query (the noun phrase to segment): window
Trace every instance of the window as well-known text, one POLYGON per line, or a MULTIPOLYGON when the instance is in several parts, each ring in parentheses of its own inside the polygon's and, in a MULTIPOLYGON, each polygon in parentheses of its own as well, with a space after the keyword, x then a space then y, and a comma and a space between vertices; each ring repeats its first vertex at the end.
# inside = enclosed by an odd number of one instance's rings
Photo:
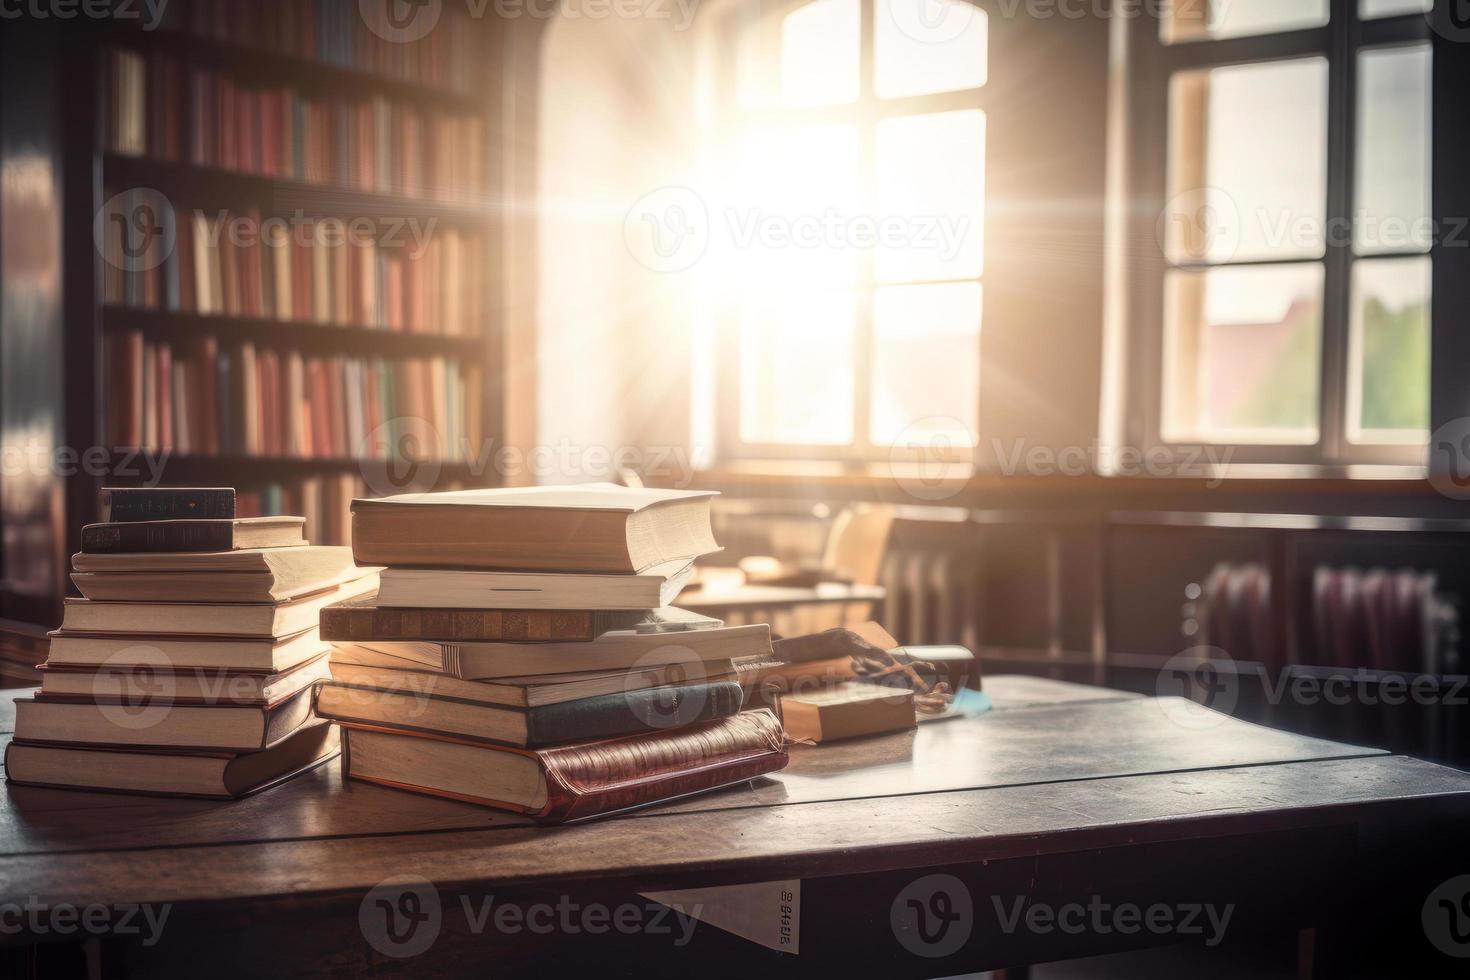
POLYGON ((715 268, 724 282, 716 318, 725 339, 717 417, 722 453, 750 457, 886 458, 904 441, 940 439, 973 447, 977 437, 983 292, 988 22, 985 12, 964 0, 812 0, 771 10, 768 4, 743 7, 735 57, 718 86, 716 137, 707 149, 722 192, 715 219, 728 225, 715 268))
POLYGON ((1130 102, 1142 120, 1130 137, 1137 159, 1155 159, 1132 193, 1164 202, 1155 232, 1164 257, 1157 276, 1130 286, 1140 344, 1159 350, 1144 375, 1157 378, 1157 387, 1143 386, 1145 440, 1170 444, 1220 443, 1237 446, 1239 462, 1420 462, 1429 424, 1430 176, 1430 50, 1426 0, 1237 0, 1220 5, 1179 0, 1157 25, 1134 26, 1130 41, 1135 82, 1130 102))

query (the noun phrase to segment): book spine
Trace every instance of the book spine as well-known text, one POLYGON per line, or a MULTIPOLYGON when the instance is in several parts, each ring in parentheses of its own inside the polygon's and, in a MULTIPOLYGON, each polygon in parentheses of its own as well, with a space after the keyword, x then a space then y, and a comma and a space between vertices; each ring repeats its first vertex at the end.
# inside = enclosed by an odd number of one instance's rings
POLYGON ((161 488, 102 489, 100 497, 100 515, 103 523, 126 523, 188 519, 232 519, 236 517, 236 494, 233 488, 183 489, 161 488))
POLYGON ((770 711, 753 711, 686 729, 534 752, 546 773, 548 803, 536 816, 546 821, 561 822, 639 807, 751 779, 784 768, 788 760, 782 726, 770 711))
POLYGON ((575 741, 610 738, 650 731, 668 731, 685 728, 691 725, 731 717, 740 711, 743 696, 739 682, 727 682, 648 688, 538 707, 527 711, 528 747, 566 744, 575 741))
POLYGON ((552 641, 565 642, 590 641, 595 637, 592 612, 380 608, 339 605, 321 610, 322 639, 339 641, 382 640, 431 640, 461 642, 523 642, 552 641))
POLYGON ((173 521, 145 523, 113 523, 88 525, 82 529, 81 542, 83 553, 120 553, 226 551, 233 549, 234 525, 229 521, 173 521))

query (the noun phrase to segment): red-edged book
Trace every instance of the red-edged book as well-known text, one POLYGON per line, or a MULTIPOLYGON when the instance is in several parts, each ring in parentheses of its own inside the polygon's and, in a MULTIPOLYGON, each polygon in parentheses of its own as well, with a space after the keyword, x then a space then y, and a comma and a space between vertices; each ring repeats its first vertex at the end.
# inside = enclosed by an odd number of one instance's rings
POLYGON ((545 749, 520 749, 454 737, 351 723, 343 723, 344 772, 350 778, 510 811, 548 822, 566 822, 626 811, 741 783, 783 769, 789 760, 781 723, 766 709, 686 728, 545 749))

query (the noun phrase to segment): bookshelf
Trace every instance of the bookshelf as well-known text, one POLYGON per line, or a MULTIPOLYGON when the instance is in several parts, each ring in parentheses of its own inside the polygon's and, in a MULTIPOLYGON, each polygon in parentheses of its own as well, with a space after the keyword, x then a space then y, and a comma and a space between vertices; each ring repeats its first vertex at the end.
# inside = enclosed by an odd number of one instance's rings
MULTIPOLYGON (((117 351, 125 339, 138 338, 147 351, 169 350, 167 379, 154 370, 151 393, 174 404, 158 409, 176 424, 200 422, 202 401, 214 405, 222 423, 238 424, 247 407, 261 420, 265 403, 285 405, 291 389, 254 377, 257 398, 241 395, 250 374, 235 360, 226 400, 208 386, 220 378, 200 361, 196 376, 178 370, 207 339, 220 351, 275 355, 281 363, 359 364, 364 385, 330 393, 336 449, 280 444, 202 451, 199 444, 168 450, 157 426, 144 450, 161 460, 164 483, 236 485, 247 512, 308 511, 310 535, 320 543, 345 543, 346 500, 405 479, 403 461, 339 450, 352 434, 339 416, 368 400, 378 366, 435 365, 407 399, 402 374, 377 389, 396 398, 379 406, 381 416, 431 415, 462 458, 435 459, 416 469, 404 489, 444 489, 495 482, 495 472, 472 465, 479 444, 500 444, 503 421, 498 400, 503 299, 492 266, 502 252, 505 229, 500 208, 500 48, 504 29, 491 17, 442 23, 422 42, 396 45, 369 32, 354 0, 286 0, 268 5, 173 0, 158 31, 116 21, 69 24, 53 78, 63 112, 57 160, 63 197, 61 256, 64 302, 63 446, 105 449, 105 467, 64 475, 62 516, 50 527, 57 564, 55 606, 66 592, 64 557, 76 549, 81 525, 95 520, 97 488, 144 482, 154 471, 138 465, 141 439, 117 439, 120 387, 117 351), (352 273, 350 305, 284 311, 278 303, 182 303, 179 281, 198 272, 125 259, 120 273, 110 249, 108 201, 143 187, 172 206, 176 227, 195 213, 283 226, 299 249, 298 226, 343 225, 367 234, 377 251, 373 273, 352 273), (445 241, 467 243, 453 261, 416 266, 428 252, 398 257, 376 243, 394 228, 442 254, 445 241), (128 123, 143 142, 125 147, 118 139, 121 77, 115 52, 125 52, 134 66, 127 101, 146 118, 128 123), (218 151, 230 106, 235 110, 234 160, 198 152, 197 134, 218 151), (387 280, 413 274, 429 301, 394 293, 387 280), (161 290, 119 293, 119 283, 153 275, 161 290), (391 130, 376 133, 361 124, 375 113, 391 130), (274 122, 277 136, 251 145, 274 122), (459 329, 443 328, 452 307, 459 329), (365 318, 357 298, 377 312, 365 318)), ((281 277, 244 286, 266 299, 281 277)), ((45 601, 21 605, 24 616, 44 615, 45 601)), ((257 276, 278 243, 263 241, 257 276)), ((288 435, 290 420, 273 420, 288 435)))

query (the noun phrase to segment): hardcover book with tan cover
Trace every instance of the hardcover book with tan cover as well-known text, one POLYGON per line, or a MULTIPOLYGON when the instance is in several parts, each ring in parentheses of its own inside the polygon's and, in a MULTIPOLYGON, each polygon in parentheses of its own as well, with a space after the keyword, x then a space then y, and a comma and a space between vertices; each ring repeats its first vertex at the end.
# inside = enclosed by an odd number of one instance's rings
POLYGON ((139 668, 121 667, 113 662, 98 668, 69 668, 47 663, 42 669, 41 696, 103 700, 121 700, 127 703, 144 703, 147 699, 167 697, 173 704, 225 704, 262 706, 276 703, 332 676, 324 647, 314 659, 278 672, 268 674, 196 669, 165 669, 150 665, 139 668))
POLYGON ((152 672, 167 671, 209 670, 253 674, 270 674, 285 671, 318 658, 330 649, 313 627, 283 637, 153 636, 60 630, 51 633, 51 646, 47 666, 52 669, 81 670, 105 668, 115 672, 133 669, 152 672))
POLYGON ((337 726, 322 722, 307 724, 268 749, 247 753, 175 751, 166 749, 128 750, 95 746, 72 747, 11 742, 6 751, 4 762, 8 782, 59 788, 207 798, 237 798, 258 792, 330 761, 340 753, 337 726))
POLYGON ((296 547, 204 552, 96 554, 80 553, 73 556, 73 581, 86 598, 117 601, 210 602, 279 602, 370 579, 378 569, 356 566, 349 548, 304 545, 296 547))
MULTIPOLYGON (((515 676, 490 681, 462 679, 356 645, 337 645, 330 656, 330 676, 345 685, 413 695, 442 697, 471 703, 525 707, 562 703, 614 693, 677 684, 691 679, 684 664, 634 671, 622 670, 515 676)), ((722 661, 706 664, 709 681, 738 679, 732 662, 722 661)))
POLYGON ((386 607, 378 603, 376 593, 330 605, 321 611, 321 633, 325 640, 346 642, 380 640, 471 642, 586 642, 613 630, 660 633, 719 627, 722 621, 672 607, 652 610, 540 610, 386 607))
POLYGON ((273 705, 257 706, 203 705, 180 705, 162 702, 43 697, 16 700, 15 739, 25 742, 127 747, 144 746, 251 752, 267 748, 284 739, 312 717, 312 693, 308 688, 273 705))
POLYGON ((375 500, 352 501, 352 541, 357 561, 372 565, 496 569, 506 571, 637 573, 659 564, 693 559, 719 550, 712 533, 710 510, 714 492, 630 488, 602 483, 584 485, 474 490, 399 495, 375 500))
POLYGON ((825 691, 786 695, 779 699, 783 723, 791 738, 819 743, 916 728, 913 690, 891 688, 873 684, 849 683, 825 691))
POLYGON ((789 760, 780 721, 763 709, 679 730, 539 750, 517 749, 443 736, 419 734, 344 723, 344 771, 351 778, 507 810, 550 822, 562 822, 624 811, 740 783, 783 769, 789 760))
POLYGON ((484 680, 527 675, 659 668, 684 664, 689 671, 708 671, 707 665, 752 656, 770 658, 770 628, 764 624, 745 625, 672 634, 642 634, 625 631, 609 633, 589 642, 521 644, 499 643, 456 644, 363 641, 359 644, 366 648, 428 665, 437 662, 444 673, 466 680, 484 680))
MULTIPOLYGON (((62 629, 66 632, 231 637, 283 637, 316 627, 321 608, 329 604, 372 591, 376 585, 375 577, 369 575, 324 591, 311 593, 284 602, 207 600, 199 597, 191 601, 178 601, 191 593, 176 593, 176 601, 107 601, 90 598, 64 600, 62 629)), ((192 666, 212 666, 208 664, 188 664, 192 666)), ((193 579, 207 578, 196 574, 193 579)))
POLYGON ((384 607, 556 610, 642 611, 669 605, 689 580, 693 566, 687 561, 677 561, 656 565, 637 574, 520 572, 452 569, 386 568, 380 575, 377 602, 384 607))

